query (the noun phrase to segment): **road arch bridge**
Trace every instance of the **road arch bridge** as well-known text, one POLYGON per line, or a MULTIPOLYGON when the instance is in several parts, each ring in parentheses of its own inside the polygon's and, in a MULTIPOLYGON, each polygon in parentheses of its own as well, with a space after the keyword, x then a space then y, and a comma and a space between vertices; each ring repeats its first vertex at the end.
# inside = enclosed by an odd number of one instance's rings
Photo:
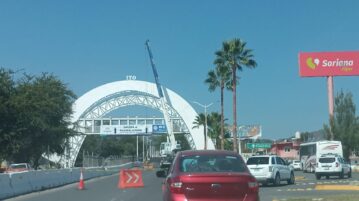
MULTIPOLYGON (((134 80, 126 80, 122 81, 118 81, 105 84, 89 91, 75 101, 73 108, 74 113, 71 120, 73 123, 77 123, 81 120, 86 119, 92 119, 101 118, 110 112, 119 108, 129 106, 136 106, 136 105, 148 107, 160 111, 160 98, 157 91, 156 84, 144 81, 134 80)), ((166 97, 165 109, 171 119, 178 120, 183 129, 187 131, 186 138, 192 149, 204 149, 204 143, 203 126, 193 129, 194 125, 193 123, 197 114, 190 104, 178 94, 171 90, 163 87, 166 97)), ((87 135, 84 131, 84 127, 80 125, 77 130, 84 134, 70 138, 69 143, 70 147, 67 149, 64 157, 54 156, 50 160, 57 161, 65 167, 73 167, 80 149, 87 135)), ((208 149, 214 149, 214 145, 212 141, 208 139, 208 149)))

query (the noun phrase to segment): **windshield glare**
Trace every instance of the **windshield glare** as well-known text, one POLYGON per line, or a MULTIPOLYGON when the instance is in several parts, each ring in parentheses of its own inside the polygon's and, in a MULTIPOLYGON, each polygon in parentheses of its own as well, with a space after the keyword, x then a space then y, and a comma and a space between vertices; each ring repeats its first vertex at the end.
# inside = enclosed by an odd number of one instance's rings
POLYGON ((247 170, 243 161, 239 158, 235 156, 225 156, 227 155, 212 156, 208 155, 204 156, 196 155, 198 156, 185 156, 181 158, 180 163, 180 171, 183 172, 246 172, 247 170))

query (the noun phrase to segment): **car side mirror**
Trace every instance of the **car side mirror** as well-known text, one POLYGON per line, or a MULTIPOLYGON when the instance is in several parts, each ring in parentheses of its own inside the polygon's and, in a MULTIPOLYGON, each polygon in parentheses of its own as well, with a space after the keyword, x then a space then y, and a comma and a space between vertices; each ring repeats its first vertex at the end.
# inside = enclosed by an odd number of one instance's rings
POLYGON ((156 172, 156 176, 162 178, 166 177, 167 175, 166 176, 166 171, 164 170, 160 170, 156 172))

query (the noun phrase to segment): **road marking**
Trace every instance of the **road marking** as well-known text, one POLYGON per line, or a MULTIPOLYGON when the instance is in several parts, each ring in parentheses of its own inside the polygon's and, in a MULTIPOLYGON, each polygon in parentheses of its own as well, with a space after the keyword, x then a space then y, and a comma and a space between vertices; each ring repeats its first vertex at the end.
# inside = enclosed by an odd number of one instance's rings
POLYGON ((136 177, 136 178, 134 182, 135 183, 137 183, 139 179, 139 176, 135 173, 132 174, 136 177))
POLYGON ((331 190, 348 191, 359 191, 359 186, 345 185, 316 185, 315 189, 318 190, 331 190))
MULTIPOLYGON (((290 188, 285 190, 288 192, 292 192, 293 190, 293 192, 300 191, 312 191, 315 189, 311 188, 290 188)), ((282 192, 284 190, 278 189, 277 190, 278 192, 282 192)))
POLYGON ((128 180, 125 182, 128 183, 132 180, 132 176, 127 172, 124 173, 128 176, 128 180))
POLYGON ((304 176, 295 176, 295 180, 306 180, 304 176))

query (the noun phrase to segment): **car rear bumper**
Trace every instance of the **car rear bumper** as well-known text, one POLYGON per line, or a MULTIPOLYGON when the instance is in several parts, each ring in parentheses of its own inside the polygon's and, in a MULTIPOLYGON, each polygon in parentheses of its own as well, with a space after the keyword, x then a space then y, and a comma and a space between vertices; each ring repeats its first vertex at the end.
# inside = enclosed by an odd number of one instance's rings
POLYGON ((244 201, 242 200, 249 201, 260 201, 259 194, 257 193, 249 193, 251 194, 246 194, 246 196, 245 197, 231 198, 225 198, 221 199, 217 198, 186 198, 186 196, 182 194, 176 194, 172 195, 170 199, 165 201, 189 201, 187 200, 194 201, 205 201, 203 200, 210 201, 244 201))
POLYGON ((256 180, 260 183, 270 183, 274 181, 274 179, 270 176, 255 176, 256 180))
POLYGON ((316 171, 316 173, 314 174, 319 175, 328 176, 326 175, 330 176, 333 175, 333 176, 342 174, 341 173, 341 171, 316 171))

